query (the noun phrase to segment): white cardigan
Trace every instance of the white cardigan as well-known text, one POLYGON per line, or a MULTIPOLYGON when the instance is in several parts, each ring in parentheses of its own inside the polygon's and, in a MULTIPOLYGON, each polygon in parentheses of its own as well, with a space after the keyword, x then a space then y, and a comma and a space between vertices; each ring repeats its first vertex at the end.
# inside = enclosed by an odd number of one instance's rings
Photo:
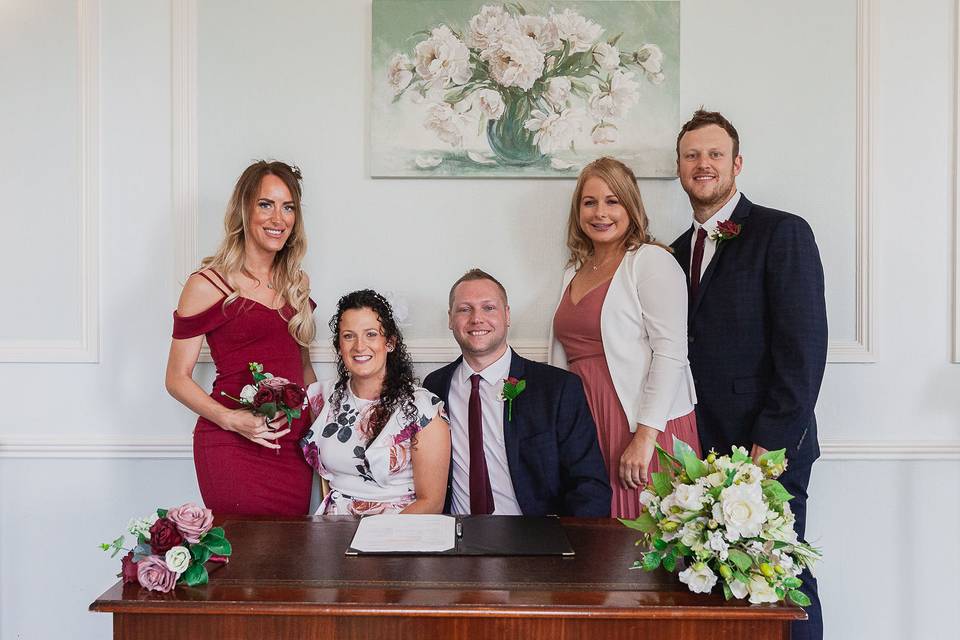
MULTIPOLYGON (((627 253, 613 276, 601 310, 601 336, 606 360, 617 395, 627 417, 631 432, 635 432, 639 423, 663 431, 668 420, 685 415, 693 410, 696 399, 692 375, 687 358, 687 325, 688 301, 685 277, 674 257, 657 245, 646 244, 627 253)), ((567 369, 567 359, 563 347, 555 337, 551 321, 549 364, 567 369)), ((577 271, 571 265, 564 273, 560 299, 577 271)))

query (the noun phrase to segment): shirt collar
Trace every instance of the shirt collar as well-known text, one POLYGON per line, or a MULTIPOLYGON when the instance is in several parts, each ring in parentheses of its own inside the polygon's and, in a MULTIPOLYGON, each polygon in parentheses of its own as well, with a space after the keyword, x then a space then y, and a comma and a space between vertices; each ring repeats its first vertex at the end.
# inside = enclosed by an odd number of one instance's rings
POLYGON ((474 371, 464 359, 458 368, 457 373, 457 379, 461 385, 468 382, 471 376, 477 373, 490 385, 498 384, 508 377, 512 358, 512 349, 508 346, 503 355, 496 361, 479 372, 474 371))
POLYGON ((702 225, 694 218, 694 235, 702 226, 709 236, 715 231, 718 223, 731 218, 732 214, 740 200, 741 196, 740 192, 736 191, 732 197, 716 212, 706 221, 702 225))

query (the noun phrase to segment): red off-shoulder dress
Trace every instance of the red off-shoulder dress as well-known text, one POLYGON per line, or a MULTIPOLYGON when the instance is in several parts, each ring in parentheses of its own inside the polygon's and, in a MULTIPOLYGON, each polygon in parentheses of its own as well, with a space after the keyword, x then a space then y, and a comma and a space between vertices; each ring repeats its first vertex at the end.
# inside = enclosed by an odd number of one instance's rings
MULTIPOLYGON (((298 443, 309 425, 306 411, 292 423, 290 433, 277 441, 282 446, 278 451, 263 447, 202 417, 198 418, 193 435, 194 458, 199 488, 205 505, 218 514, 261 515, 302 515, 308 512, 312 482, 312 471, 305 460, 298 443)), ((223 308, 223 298, 205 311, 189 316, 181 316, 174 310, 173 339, 186 339, 205 334, 216 369, 211 397, 226 407, 239 408, 238 404, 220 393, 238 397, 243 386, 253 382, 248 363, 261 362, 266 371, 302 386, 304 382, 300 347, 288 332, 287 321, 295 311, 289 304, 279 310, 269 308, 251 299, 241 297, 223 308)), ((232 290, 215 271, 211 278, 208 271, 199 273, 218 288, 225 298, 232 290)))

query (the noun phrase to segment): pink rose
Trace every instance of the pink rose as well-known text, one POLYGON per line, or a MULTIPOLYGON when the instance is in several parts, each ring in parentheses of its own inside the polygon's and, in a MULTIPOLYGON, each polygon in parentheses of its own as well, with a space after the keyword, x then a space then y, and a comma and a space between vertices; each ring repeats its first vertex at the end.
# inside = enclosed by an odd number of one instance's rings
POLYGON ((291 383, 288 379, 280 377, 274 377, 270 378, 263 379, 259 384, 260 388, 270 388, 278 390, 291 383))
POLYGON ((213 515, 212 510, 200 507, 192 503, 188 503, 169 510, 166 517, 174 523, 187 542, 192 543, 198 543, 200 537, 211 529, 213 525, 213 515))
POLYGON ((177 579, 177 574, 169 569, 162 557, 155 555, 151 555, 142 559, 136 564, 138 581, 143 588, 164 593, 170 592, 175 586, 177 579))

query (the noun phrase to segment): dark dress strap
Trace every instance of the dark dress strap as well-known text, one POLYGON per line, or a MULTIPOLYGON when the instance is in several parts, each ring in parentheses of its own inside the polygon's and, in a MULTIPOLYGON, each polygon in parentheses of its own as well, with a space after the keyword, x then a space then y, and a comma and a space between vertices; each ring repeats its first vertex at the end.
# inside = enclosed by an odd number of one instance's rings
POLYGON ((214 269, 211 268, 206 271, 212 272, 219 280, 223 284, 219 284, 215 281, 204 271, 197 271, 196 274, 201 276, 209 282, 223 294, 228 295, 233 292, 233 290, 222 276, 214 269))

